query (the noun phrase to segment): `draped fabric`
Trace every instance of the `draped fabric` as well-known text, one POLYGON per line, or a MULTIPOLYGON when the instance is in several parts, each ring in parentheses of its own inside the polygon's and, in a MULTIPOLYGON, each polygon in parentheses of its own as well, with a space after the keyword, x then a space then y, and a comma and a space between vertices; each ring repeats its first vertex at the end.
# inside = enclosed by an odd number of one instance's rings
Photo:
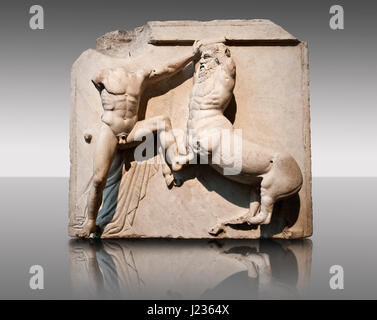
POLYGON ((131 228, 133 224, 139 203, 145 196, 149 179, 157 172, 158 168, 155 162, 146 161, 140 162, 133 161, 129 162, 125 159, 116 164, 109 175, 106 187, 103 194, 103 202, 102 207, 98 214, 97 223, 105 235, 113 237, 121 236, 121 234, 131 228))

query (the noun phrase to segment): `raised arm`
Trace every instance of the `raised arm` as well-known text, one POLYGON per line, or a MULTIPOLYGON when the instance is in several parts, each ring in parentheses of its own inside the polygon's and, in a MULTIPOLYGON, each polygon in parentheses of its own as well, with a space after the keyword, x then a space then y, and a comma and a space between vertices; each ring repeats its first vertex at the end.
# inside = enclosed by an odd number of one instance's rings
POLYGON ((177 73, 181 70, 189 63, 198 55, 201 44, 199 41, 195 41, 191 53, 185 56, 175 60, 171 61, 164 65, 157 66, 150 71, 148 77, 148 81, 159 81, 170 77, 177 73))

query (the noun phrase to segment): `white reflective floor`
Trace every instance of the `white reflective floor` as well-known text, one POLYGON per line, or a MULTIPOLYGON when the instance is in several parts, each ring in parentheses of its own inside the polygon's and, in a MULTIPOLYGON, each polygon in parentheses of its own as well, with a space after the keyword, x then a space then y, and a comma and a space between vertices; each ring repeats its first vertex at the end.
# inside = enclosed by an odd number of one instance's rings
POLYGON ((5 299, 15 298, 28 299, 112 298, 135 299, 277 299, 377 299, 377 215, 377 206, 374 198, 377 187, 377 178, 313 178, 314 234, 310 239, 296 241, 258 240, 238 241, 142 240, 116 240, 96 241, 70 240, 67 235, 68 211, 68 178, 2 178, 0 182, 0 190, 2 199, 0 245, 0 298, 5 299), (33 265, 41 265, 44 270, 44 290, 31 290, 29 286, 29 268, 33 265), (332 265, 341 265, 344 270, 344 290, 332 290, 329 285, 330 275, 329 270, 332 265))

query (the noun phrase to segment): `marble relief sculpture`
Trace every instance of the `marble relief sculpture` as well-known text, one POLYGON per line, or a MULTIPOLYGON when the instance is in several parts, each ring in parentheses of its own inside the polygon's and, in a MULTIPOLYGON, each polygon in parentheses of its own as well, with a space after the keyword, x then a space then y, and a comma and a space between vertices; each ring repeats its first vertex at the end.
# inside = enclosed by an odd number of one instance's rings
POLYGON ((199 46, 194 46, 191 54, 170 62, 150 68, 144 66, 142 61, 133 60, 127 61, 125 66, 102 70, 92 81, 100 95, 104 112, 101 117, 102 122, 95 150, 94 159, 93 178, 88 197, 88 218, 83 229, 77 235, 81 237, 88 237, 91 233, 96 231, 96 221, 98 212, 102 202, 102 197, 111 165, 115 157, 117 149, 124 149, 132 147, 144 136, 145 132, 156 131, 161 122, 164 126, 164 148, 168 148, 174 141, 174 137, 171 132, 171 124, 169 118, 163 115, 139 121, 138 116, 140 99, 145 87, 151 85, 157 81, 161 81, 183 69, 199 53, 199 46), (167 138, 168 134, 172 136, 167 138))
POLYGON ((310 140, 306 44, 299 41, 281 28, 266 20, 226 20, 206 22, 153 22, 132 31, 111 33, 99 39, 96 50, 87 50, 75 63, 72 73, 70 216, 69 234, 75 237, 99 236, 103 238, 142 237, 195 238, 251 238, 270 237, 297 238, 309 236, 312 232, 311 203, 310 140))
MULTIPOLYGON (((250 204, 250 210, 245 214, 237 215, 219 223, 210 230, 211 234, 216 235, 224 229, 225 225, 233 225, 246 223, 251 224, 270 224, 274 203, 279 199, 296 193, 300 190, 302 183, 302 175, 299 167, 295 160, 287 153, 279 152, 242 138, 242 131, 237 138, 233 136, 238 134, 233 130, 231 122, 223 114, 232 97, 236 79, 236 68, 229 49, 220 42, 202 47, 201 56, 197 70, 194 75, 194 83, 189 102, 189 116, 187 124, 188 137, 182 141, 189 141, 189 145, 176 149, 187 151, 187 155, 177 155, 172 163, 187 164, 197 156, 208 159, 209 163, 219 172, 228 178, 241 183, 253 185, 260 184, 256 193, 254 188, 251 189, 250 204), (229 159, 233 159, 233 168, 238 165, 239 172, 225 172, 229 166, 229 159), (242 150, 237 154, 236 149, 242 150), (242 144, 237 147, 233 144, 242 144)), ((178 165, 176 169, 182 168, 178 165)))

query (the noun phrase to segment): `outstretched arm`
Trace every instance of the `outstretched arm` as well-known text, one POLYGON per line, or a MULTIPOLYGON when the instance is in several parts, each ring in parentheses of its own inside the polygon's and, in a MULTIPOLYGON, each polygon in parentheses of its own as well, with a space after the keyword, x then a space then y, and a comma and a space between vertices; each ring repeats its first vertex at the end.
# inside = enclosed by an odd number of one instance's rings
POLYGON ((149 72, 148 79, 150 81, 159 81, 170 77, 177 73, 181 70, 198 55, 201 44, 199 41, 195 41, 195 42, 192 48, 192 53, 169 62, 167 64, 158 66, 153 69, 149 72))

